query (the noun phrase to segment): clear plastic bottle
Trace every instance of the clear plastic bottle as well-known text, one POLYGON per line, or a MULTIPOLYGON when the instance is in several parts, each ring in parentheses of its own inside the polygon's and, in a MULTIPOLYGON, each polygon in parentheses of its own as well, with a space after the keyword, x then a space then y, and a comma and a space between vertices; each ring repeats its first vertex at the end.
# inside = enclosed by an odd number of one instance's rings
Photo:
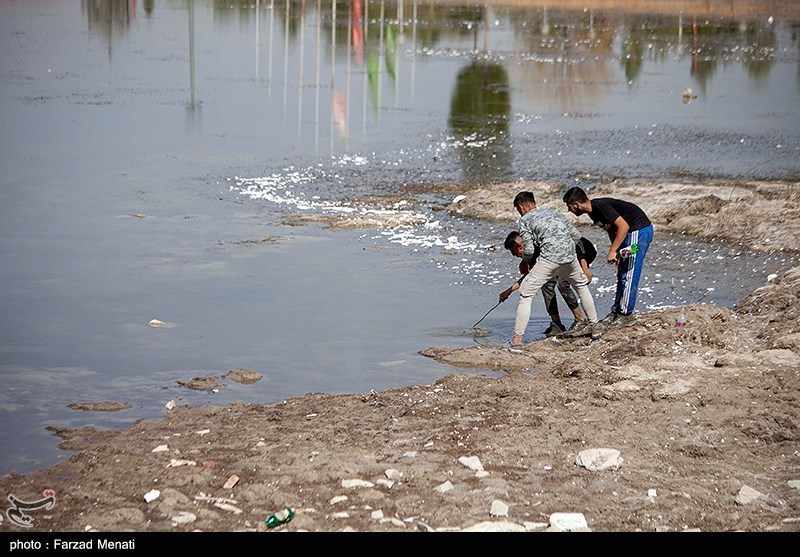
POLYGON ((686 316, 684 308, 682 307, 676 322, 676 327, 680 328, 685 327, 687 323, 686 318, 686 316))
POLYGON ((293 508, 287 507, 270 515, 265 522, 267 528, 274 528, 283 524, 290 522, 295 516, 295 512, 293 508))

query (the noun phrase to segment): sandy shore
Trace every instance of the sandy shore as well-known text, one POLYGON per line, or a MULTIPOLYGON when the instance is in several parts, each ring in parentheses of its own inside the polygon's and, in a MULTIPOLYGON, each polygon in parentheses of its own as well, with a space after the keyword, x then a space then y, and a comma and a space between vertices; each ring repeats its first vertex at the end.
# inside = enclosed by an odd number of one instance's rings
MULTIPOLYGON (((530 343, 521 357, 481 343, 460 350, 431 346, 421 353, 453 366, 453 373, 434 383, 380 392, 334 395, 315 393, 269 405, 238 404, 227 407, 173 408, 164 419, 144 420, 123 431, 57 430, 65 449, 80 451, 67 462, 26 475, 9 475, 0 480, 0 498, 9 505, 0 522, 0 532, 23 532, 10 513, 14 501, 34 502, 52 494, 54 505, 24 511, 33 532, 315 531, 537 531, 559 529, 602 531, 800 531, 800 268, 788 269, 730 309, 704 305, 687 306, 688 326, 676 329, 677 308, 639 314, 631 325, 607 332, 602 339, 542 340, 530 343), (296 509, 294 520, 272 531, 265 528, 266 517, 286 505, 296 509)), ((798 246, 798 187, 787 183, 632 184, 614 182, 593 193, 634 199, 652 216, 657 230, 681 231, 739 243, 759 251, 798 246)), ((513 183, 469 190, 449 210, 475 219, 512 220, 508 201, 519 189, 535 188, 543 201, 561 185, 513 183)))

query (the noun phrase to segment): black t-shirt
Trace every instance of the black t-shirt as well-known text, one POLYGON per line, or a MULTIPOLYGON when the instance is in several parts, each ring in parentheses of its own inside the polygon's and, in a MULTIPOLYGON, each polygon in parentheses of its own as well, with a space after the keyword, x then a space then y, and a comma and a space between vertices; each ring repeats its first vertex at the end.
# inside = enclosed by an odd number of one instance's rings
POLYGON ((616 232, 615 220, 620 216, 628 223, 630 232, 639 230, 652 224, 643 210, 633 203, 613 198, 595 198, 591 200, 592 210, 589 215, 593 223, 608 231, 616 232))

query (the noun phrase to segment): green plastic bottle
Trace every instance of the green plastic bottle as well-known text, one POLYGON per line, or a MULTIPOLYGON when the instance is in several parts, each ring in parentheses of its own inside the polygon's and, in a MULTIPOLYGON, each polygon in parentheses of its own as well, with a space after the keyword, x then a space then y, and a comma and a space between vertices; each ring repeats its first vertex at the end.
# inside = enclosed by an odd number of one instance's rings
POLYGON ((617 255, 617 259, 620 260, 630 256, 631 255, 638 253, 638 244, 632 244, 629 246, 627 246, 620 249, 617 255))
POLYGON ((295 516, 295 512, 293 508, 287 507, 271 515, 266 519, 265 523, 268 528, 274 528, 283 524, 290 522, 295 516))

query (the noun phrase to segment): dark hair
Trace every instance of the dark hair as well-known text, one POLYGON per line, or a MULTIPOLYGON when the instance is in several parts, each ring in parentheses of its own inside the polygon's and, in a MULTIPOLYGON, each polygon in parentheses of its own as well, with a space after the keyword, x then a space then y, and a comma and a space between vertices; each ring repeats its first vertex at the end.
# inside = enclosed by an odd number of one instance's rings
POLYGON ((575 186, 566 191, 563 197, 563 201, 568 205, 575 202, 584 203, 582 202, 588 201, 588 197, 585 191, 579 187, 575 186))
POLYGON ((532 204, 536 205, 535 197, 533 193, 528 191, 522 191, 517 194, 514 199, 513 204, 515 208, 520 206, 525 203, 532 204))
POLYGON ((518 244, 517 239, 521 237, 518 231, 513 231, 509 233, 504 242, 504 248, 511 251, 512 247, 518 244))

